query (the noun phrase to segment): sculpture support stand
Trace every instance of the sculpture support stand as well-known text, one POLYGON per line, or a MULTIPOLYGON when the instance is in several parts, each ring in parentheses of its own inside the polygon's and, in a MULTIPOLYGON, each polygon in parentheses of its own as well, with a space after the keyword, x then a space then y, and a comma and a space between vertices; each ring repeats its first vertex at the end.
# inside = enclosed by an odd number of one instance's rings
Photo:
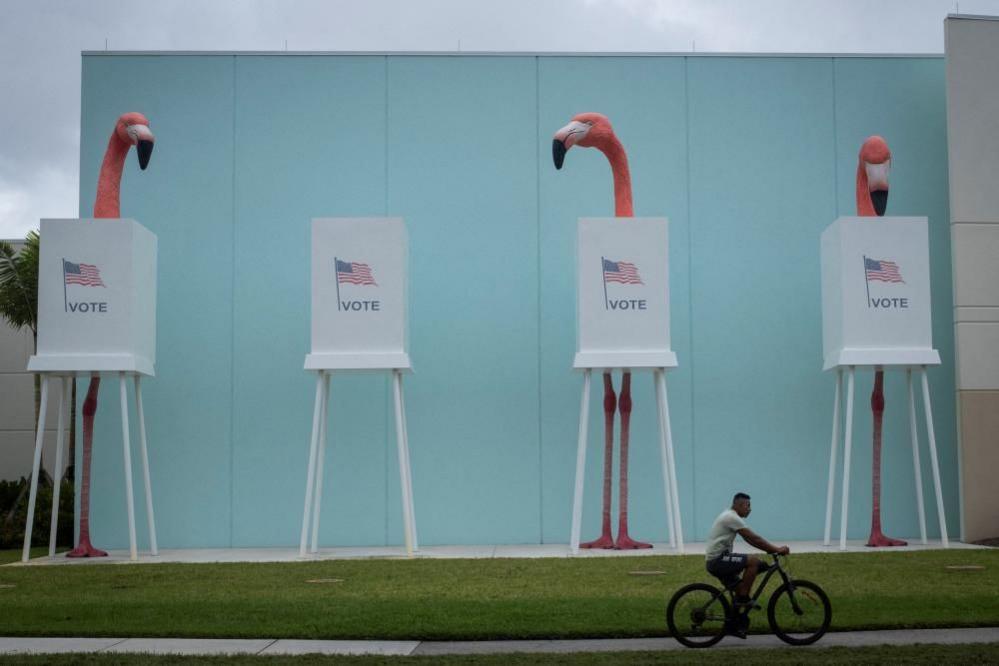
MULTIPOLYGON (((922 387, 923 400, 940 531, 942 543, 945 548, 949 546, 932 415, 928 381, 925 365, 917 366, 905 366, 909 399, 909 421, 912 447, 916 493, 921 542, 927 544, 924 503, 922 489, 922 478, 916 421, 916 411, 913 387, 913 368, 919 373, 922 387)), ((852 442, 855 366, 847 366, 847 388, 844 433, 844 457, 843 482, 841 491, 840 550, 846 550, 846 539, 848 508, 850 464, 852 442)), ((830 460, 827 493, 827 503, 824 534, 824 543, 827 547, 830 543, 838 444, 840 437, 839 430, 843 367, 837 367, 830 460)))
MULTIPOLYGON (((665 378, 665 367, 652 367, 657 402, 660 438, 661 462, 670 545, 683 554, 684 548, 676 476, 674 450, 670 425, 667 392, 665 378)), ((583 492, 588 431, 591 377, 592 368, 584 368, 577 450, 576 471, 570 543, 570 549, 573 554, 578 554, 581 528, 583 492)), ((635 368, 623 370, 634 372, 635 368)), ((604 370, 610 373, 611 367, 604 370)))
MULTIPOLYGON (((317 371, 316 391, 310 447, 299 555, 304 558, 307 552, 318 553, 318 538, 325 457, 327 445, 327 428, 330 379, 333 373, 332 369, 321 369, 317 371), (311 516, 311 544, 309 537, 311 516)), ((412 483, 401 369, 391 369, 400 477, 405 544, 407 556, 412 557, 418 549, 413 498, 412 483)))
MULTIPOLYGON (((61 392, 57 430, 56 455, 49 549, 49 557, 54 556, 58 519, 58 513, 65 432, 68 420, 71 380, 72 375, 43 372, 41 382, 41 400, 37 427, 24 543, 22 553, 22 563, 29 560, 31 539, 37 496, 37 488, 43 442, 48 399, 48 389, 50 377, 60 376, 61 382, 61 392)), ((140 433, 140 449, 145 487, 145 495, 151 554, 158 555, 149 469, 144 416, 139 373, 119 371, 119 378, 126 498, 129 532, 130 560, 137 561, 137 550, 131 460, 127 397, 127 375, 132 375, 134 380, 136 407, 140 433)))

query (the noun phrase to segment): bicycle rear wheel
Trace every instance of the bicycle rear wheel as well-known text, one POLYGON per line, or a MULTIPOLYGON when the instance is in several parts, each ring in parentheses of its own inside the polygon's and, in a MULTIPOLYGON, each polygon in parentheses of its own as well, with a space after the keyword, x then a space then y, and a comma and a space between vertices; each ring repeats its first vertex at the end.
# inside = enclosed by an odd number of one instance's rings
POLYGON ((722 591, 706 583, 696 583, 685 586, 676 592, 667 605, 666 614, 667 625, 672 636, 684 646, 696 648, 714 645, 724 637, 726 630, 726 621, 729 615, 729 604, 722 591))
POLYGON ((817 584, 804 580, 793 580, 780 586, 771 597, 768 606, 768 620, 773 631, 781 640, 792 645, 806 645, 816 642, 827 630, 831 620, 831 604, 826 594, 817 584))

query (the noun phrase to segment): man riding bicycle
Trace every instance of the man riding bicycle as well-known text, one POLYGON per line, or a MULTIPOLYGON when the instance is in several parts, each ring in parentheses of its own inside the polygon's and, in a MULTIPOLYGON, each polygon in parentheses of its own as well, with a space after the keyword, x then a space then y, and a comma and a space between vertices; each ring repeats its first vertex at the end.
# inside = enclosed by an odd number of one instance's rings
POLYGON ((768 570, 769 566, 753 555, 732 553, 732 548, 736 534, 741 535, 746 542, 755 547, 768 553, 786 555, 790 552, 787 546, 776 546, 751 530, 743 520, 751 513, 751 497, 739 491, 733 498, 731 508, 724 511, 716 518, 708 535, 706 545, 706 568, 709 573, 718 578, 727 586, 735 584, 736 605, 745 607, 753 604, 749 594, 756 576, 768 570))

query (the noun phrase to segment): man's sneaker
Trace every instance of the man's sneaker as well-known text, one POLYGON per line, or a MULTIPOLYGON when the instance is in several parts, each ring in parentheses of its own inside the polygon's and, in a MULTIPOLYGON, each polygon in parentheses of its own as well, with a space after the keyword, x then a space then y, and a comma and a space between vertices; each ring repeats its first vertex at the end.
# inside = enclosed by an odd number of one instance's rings
POLYGON ((726 623, 726 633, 733 636, 737 637, 741 639, 747 639, 747 634, 746 627, 742 626, 735 626, 734 624, 726 623))

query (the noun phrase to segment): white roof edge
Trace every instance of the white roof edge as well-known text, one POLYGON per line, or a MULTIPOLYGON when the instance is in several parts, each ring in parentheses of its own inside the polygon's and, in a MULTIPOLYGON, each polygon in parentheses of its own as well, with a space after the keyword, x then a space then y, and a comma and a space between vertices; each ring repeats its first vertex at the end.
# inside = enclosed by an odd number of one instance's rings
POLYGON ((128 51, 105 51, 83 50, 81 56, 373 56, 478 57, 709 57, 782 58, 944 58, 944 53, 838 53, 754 52, 687 52, 679 51, 649 52, 551 52, 526 51, 522 52, 493 51, 128 51))
POLYGON ((945 19, 955 19, 960 20, 964 19, 969 20, 982 20, 999 21, 999 16, 991 15, 960 14, 948 14, 945 19))

